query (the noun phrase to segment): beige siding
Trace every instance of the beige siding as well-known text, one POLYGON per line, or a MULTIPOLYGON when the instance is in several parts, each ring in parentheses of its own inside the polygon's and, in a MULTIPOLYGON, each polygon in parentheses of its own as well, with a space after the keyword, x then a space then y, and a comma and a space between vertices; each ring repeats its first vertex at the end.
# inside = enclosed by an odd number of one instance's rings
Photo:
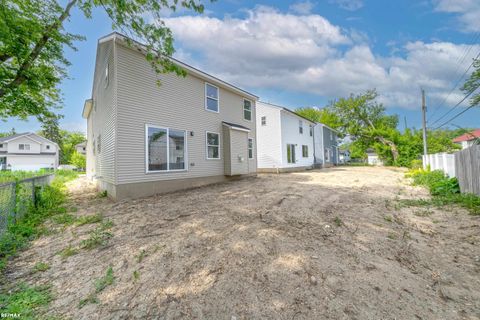
MULTIPOLYGON (((224 161, 206 160, 206 131, 222 133, 222 121, 232 122, 250 128, 250 136, 255 138, 255 122, 243 120, 243 97, 222 87, 219 88, 220 113, 216 113, 205 110, 205 81, 195 76, 189 75, 185 78, 170 74, 160 75, 161 87, 156 84, 157 77, 141 53, 117 43, 116 47, 117 57, 117 83, 118 127, 116 163, 117 167, 117 184, 138 182, 215 176, 224 174, 224 161), (188 170, 183 172, 166 172, 146 173, 145 144, 145 124, 187 131, 187 148, 188 170)), ((251 173, 256 171, 256 158, 247 161, 251 173)), ((252 106, 252 119, 255 119, 255 102, 252 106)))
POLYGON ((248 133, 243 131, 235 130, 230 130, 230 168, 231 166, 230 174, 233 175, 248 174, 249 170, 248 151, 247 147, 248 141, 248 133))
POLYGON ((117 111, 115 95, 116 74, 115 70, 114 47, 112 41, 104 43, 100 43, 97 52, 97 57, 94 84, 92 96, 93 100, 93 106, 88 121, 89 128, 87 133, 88 142, 87 151, 89 155, 93 155, 93 160, 88 162, 87 170, 89 174, 110 183, 116 183, 115 174, 116 142, 116 131, 117 111), (108 64, 109 76, 108 85, 105 84, 105 70, 108 64), (98 147, 99 135, 101 138, 101 151, 99 152, 98 147), (95 146, 92 145, 95 141, 95 146))

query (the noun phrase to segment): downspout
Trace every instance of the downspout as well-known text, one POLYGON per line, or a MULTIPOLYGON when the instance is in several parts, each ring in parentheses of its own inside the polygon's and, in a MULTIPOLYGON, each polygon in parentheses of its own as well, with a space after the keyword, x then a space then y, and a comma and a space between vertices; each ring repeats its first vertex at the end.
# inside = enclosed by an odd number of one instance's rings
POLYGON ((321 152, 322 156, 322 166, 325 167, 325 154, 324 150, 325 152, 324 143, 324 128, 323 124, 319 124, 321 125, 321 144, 322 148, 321 152))
POLYGON ((312 127, 313 146, 313 150, 314 160, 313 167, 314 169, 316 164, 315 147, 315 129, 316 123, 315 122, 313 126, 312 127))

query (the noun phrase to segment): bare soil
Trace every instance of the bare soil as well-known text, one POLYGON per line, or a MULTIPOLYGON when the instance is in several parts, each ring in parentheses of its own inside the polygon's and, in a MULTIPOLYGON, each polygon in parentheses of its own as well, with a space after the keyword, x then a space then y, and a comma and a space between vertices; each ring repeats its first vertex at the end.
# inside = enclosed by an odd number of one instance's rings
POLYGON ((77 216, 100 213, 115 224, 110 230, 113 235, 105 246, 88 250, 80 248, 78 254, 62 259, 57 253, 68 246, 77 247, 98 224, 66 227, 51 225, 56 231, 35 241, 32 246, 10 264, 7 276, 9 281, 51 285, 54 297, 47 314, 69 319, 395 319, 480 319, 480 219, 456 207, 432 208, 403 206, 399 199, 428 198, 426 190, 409 186, 402 170, 366 167, 339 167, 298 173, 263 175, 238 181, 131 201, 113 202, 106 198, 99 198, 94 188, 84 179, 77 180, 69 186, 72 205, 78 208, 77 216), (97 294, 98 302, 79 306, 80 301, 95 292, 95 280, 105 275, 110 265, 113 269, 116 281, 97 294), (40 261, 50 263, 50 269, 44 272, 32 272, 33 266, 40 261))

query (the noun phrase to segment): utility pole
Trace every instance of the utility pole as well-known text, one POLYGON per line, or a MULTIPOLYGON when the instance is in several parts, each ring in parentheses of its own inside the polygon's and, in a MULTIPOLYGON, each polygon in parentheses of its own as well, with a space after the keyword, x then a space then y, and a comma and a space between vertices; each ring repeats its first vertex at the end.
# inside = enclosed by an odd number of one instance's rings
POLYGON ((426 105, 425 92, 422 88, 422 117, 423 137, 423 144, 424 154, 426 157, 427 153, 427 137, 426 118, 426 105))

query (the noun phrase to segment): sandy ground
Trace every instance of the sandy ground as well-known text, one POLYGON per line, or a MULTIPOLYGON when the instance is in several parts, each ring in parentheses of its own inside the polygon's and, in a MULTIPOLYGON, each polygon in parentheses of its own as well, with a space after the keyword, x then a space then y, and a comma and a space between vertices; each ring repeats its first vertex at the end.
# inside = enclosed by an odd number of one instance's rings
POLYGON ((48 314, 73 319, 388 319, 480 319, 480 217, 475 217, 458 208, 433 209, 401 206, 398 200, 427 197, 426 190, 409 186, 401 170, 365 167, 341 167, 308 172, 276 175, 264 175, 239 181, 132 201, 113 202, 105 198, 98 198, 94 189, 83 178, 70 185, 72 204, 79 209, 74 215, 100 213, 113 222, 112 237, 106 246, 89 250, 81 249, 78 254, 62 260, 57 253, 69 245, 77 247, 96 225, 72 226, 40 239, 10 264, 8 276, 9 281, 24 281, 31 284, 51 284, 55 298, 49 307, 48 314), (114 270, 115 282, 98 294, 98 302, 79 307, 79 302, 94 291, 94 281, 104 275, 110 265, 114 270), (50 263, 51 269, 33 274, 32 268, 39 260, 50 263))

